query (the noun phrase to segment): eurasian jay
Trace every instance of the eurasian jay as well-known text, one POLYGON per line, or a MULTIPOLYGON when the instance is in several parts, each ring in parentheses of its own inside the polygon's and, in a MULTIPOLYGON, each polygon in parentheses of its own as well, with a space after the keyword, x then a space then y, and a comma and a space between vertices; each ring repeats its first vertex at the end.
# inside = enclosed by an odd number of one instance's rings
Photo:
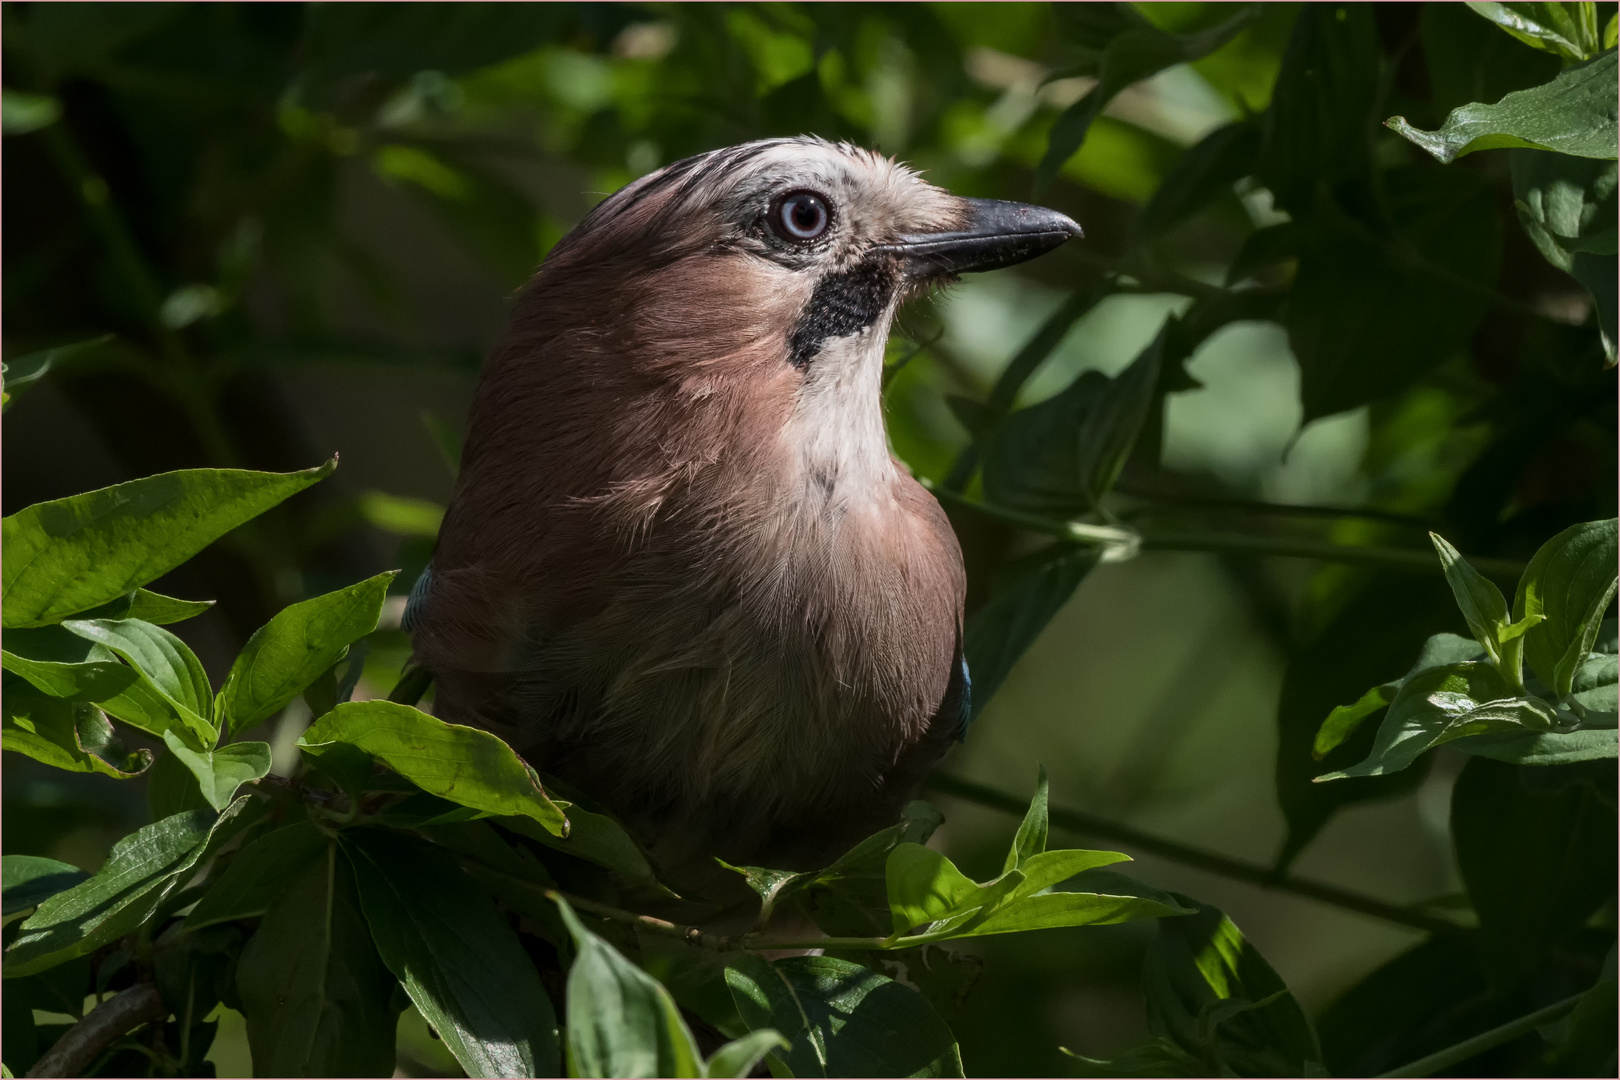
POLYGON ((965 569, 946 514, 888 448, 880 393, 886 337, 900 301, 968 272, 1001 268, 1051 250, 1082 230, 1065 215, 1031 205, 955 197, 887 158, 849 145, 793 137, 708 152, 664 167, 611 195, 555 246, 516 302, 507 331, 486 360, 469 416, 462 467, 431 563, 407 607, 416 663, 435 677, 438 716, 498 732, 534 764, 611 809, 670 867, 717 855, 732 862, 812 869, 888 823, 966 726, 970 685, 961 645, 965 569))

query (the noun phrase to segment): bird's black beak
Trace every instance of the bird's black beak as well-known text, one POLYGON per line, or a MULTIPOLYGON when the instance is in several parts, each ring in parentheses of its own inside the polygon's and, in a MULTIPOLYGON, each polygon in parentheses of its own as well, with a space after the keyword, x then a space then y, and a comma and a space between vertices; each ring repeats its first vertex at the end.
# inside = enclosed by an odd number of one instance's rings
POLYGON ((901 257, 909 278, 929 278, 969 272, 993 270, 1019 263, 1053 250, 1072 237, 1083 236, 1082 228, 1066 215, 1038 206, 1008 201, 964 198, 972 216, 966 228, 955 231, 907 235, 883 247, 901 257))

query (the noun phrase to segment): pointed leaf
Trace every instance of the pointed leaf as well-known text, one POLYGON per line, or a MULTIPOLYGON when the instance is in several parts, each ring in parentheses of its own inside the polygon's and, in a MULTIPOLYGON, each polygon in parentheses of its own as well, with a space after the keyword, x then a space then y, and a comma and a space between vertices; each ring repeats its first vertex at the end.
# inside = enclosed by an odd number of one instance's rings
MULTIPOLYGON (((1500 664, 1500 631, 1508 622, 1507 604, 1499 588, 1473 568, 1456 549, 1436 533, 1430 532, 1430 538, 1439 556, 1445 575, 1472 634, 1484 650, 1492 663, 1500 664)), ((1513 673, 1509 672, 1504 676, 1511 678, 1513 673)))
POLYGON ((1101 560, 1101 548, 1092 545, 1058 544, 1049 549, 1040 565, 997 594, 968 620, 964 636, 964 652, 973 677, 972 710, 976 717, 1010 674, 1015 664, 1072 596, 1082 580, 1101 560))
POLYGON ((1504 3, 1493 0, 1469 0, 1468 7, 1478 14, 1496 24, 1513 37, 1535 48, 1553 52, 1572 60, 1584 60, 1596 54, 1601 46, 1594 3, 1531 2, 1504 3))
POLYGON ((531 960, 488 896, 446 854, 425 843, 376 829, 348 829, 340 837, 354 869, 362 907, 379 955, 470 1077, 525 1077, 555 1075, 561 1062, 556 1017, 531 960))
POLYGON ((910 1077, 963 1076, 961 1060, 953 1034, 923 998, 913 990, 857 964, 830 957, 796 957, 770 962, 745 954, 728 963, 724 977, 743 1022, 753 1031, 775 1030, 791 1042, 788 1052, 772 1051, 768 1058, 798 1077, 910 1077))
POLYGON ((217 810, 222 810, 231 802, 240 786, 263 778, 270 770, 272 754, 269 743, 254 741, 232 743, 210 751, 193 751, 172 730, 164 733, 164 740, 170 751, 195 775, 204 800, 217 810))
POLYGON ((242 731, 272 716, 342 658, 351 644, 376 629, 388 586, 397 573, 387 572, 346 588, 286 607, 252 635, 232 666, 220 695, 229 730, 242 731))
POLYGON ((703 1076, 715 1078, 747 1078, 766 1054, 774 1050, 783 1051, 790 1049, 790 1043, 774 1029, 765 1028, 748 1034, 723 1046, 714 1053, 704 1065, 703 1076))
POLYGON ((42 625, 119 598, 167 573, 222 535, 329 475, 337 465, 335 459, 318 468, 287 474, 208 469, 171 472, 29 507, 0 521, 0 537, 7 555, 0 569, 0 618, 6 628, 42 625))
POLYGON ((183 621, 205 613, 215 605, 214 601, 191 601, 175 598, 141 588, 128 595, 76 615, 80 618, 111 619, 133 618, 157 625, 167 625, 183 621))
POLYGON ((256 1076, 315 1077, 387 1075, 394 1070, 396 1013, 389 1005, 394 981, 372 942, 353 881, 353 872, 334 840, 326 840, 301 867, 294 869, 241 953, 235 974, 256 1076))
POLYGON ((655 979, 630 962, 603 939, 586 928, 564 899, 553 896, 577 950, 567 983, 567 1058, 569 1075, 583 1077, 698 1077, 705 1074, 695 1041, 670 993, 655 979))
MULTIPOLYGON (((185 643, 169 631, 137 619, 119 620, 67 620, 60 625, 70 633, 105 647, 127 662, 136 672, 140 683, 156 692, 172 709, 175 720, 191 731, 202 745, 212 746, 218 736, 212 721, 213 696, 209 681, 200 661, 185 643)), ((119 699, 108 699, 107 710, 135 725, 139 720, 127 719, 112 703, 119 699)), ((150 733, 162 735, 171 724, 150 733)))
POLYGON ((211 925, 262 916, 303 870, 325 850, 326 839, 309 821, 300 821, 271 831, 253 841, 232 857, 227 867, 186 917, 188 930, 198 930, 211 925))
POLYGON ((311 726, 298 741, 300 748, 318 757, 326 747, 351 746, 376 757, 423 790, 456 803, 500 815, 522 815, 532 818, 554 835, 564 835, 568 824, 563 809, 547 797, 532 769, 495 735, 478 729, 449 724, 409 706, 381 700, 342 703, 311 726))
POLYGON ((114 732, 103 712, 88 703, 67 701, 44 694, 7 672, 0 697, 0 711, 3 715, 3 747, 9 751, 20 753, 51 766, 73 772, 97 772, 124 780, 141 774, 152 764, 153 754, 143 747, 131 753, 114 732))
POLYGON ((0 862, 0 877, 3 881, 3 915, 7 917, 39 904, 53 896, 77 885, 89 878, 89 874, 73 865, 44 857, 27 855, 5 855, 0 862))
POLYGON ((1515 619, 1541 614, 1544 620, 1524 634, 1525 654, 1535 674, 1561 698, 1570 692, 1574 675, 1595 641, 1605 611, 1616 592, 1617 562, 1620 558, 1615 519, 1571 526, 1540 547, 1521 577, 1514 604, 1515 619))
POLYGON ((1444 163, 1478 150, 1518 147, 1553 151, 1579 157, 1614 160, 1620 147, 1620 114, 1612 93, 1617 81, 1616 52, 1611 51, 1562 72, 1548 84, 1507 94, 1495 105, 1472 103, 1452 111, 1438 131, 1428 132, 1413 128, 1402 116, 1391 117, 1385 124, 1444 163))
POLYGON ((1037 790, 1015 836, 1013 843, 1004 861, 1003 872, 1022 867, 1026 860, 1045 851, 1048 837, 1048 778, 1044 765, 1039 765, 1037 790))

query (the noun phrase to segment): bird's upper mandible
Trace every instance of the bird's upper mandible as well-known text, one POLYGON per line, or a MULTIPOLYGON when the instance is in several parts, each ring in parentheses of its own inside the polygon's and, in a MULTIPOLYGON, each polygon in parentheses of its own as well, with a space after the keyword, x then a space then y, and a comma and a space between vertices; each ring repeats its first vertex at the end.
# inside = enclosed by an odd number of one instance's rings
POLYGON ((1035 206, 955 197, 883 156, 806 137, 750 143, 674 163, 611 195, 554 248, 515 305, 510 328, 487 360, 469 419, 461 476, 411 617, 417 660, 436 674, 440 715, 497 728, 553 772, 665 840, 674 833, 694 851, 792 862, 884 821, 961 730, 963 567, 954 535, 941 509, 889 452, 880 395, 884 342, 902 299, 964 272, 1003 267, 1050 250, 1081 231, 1068 217, 1035 206))

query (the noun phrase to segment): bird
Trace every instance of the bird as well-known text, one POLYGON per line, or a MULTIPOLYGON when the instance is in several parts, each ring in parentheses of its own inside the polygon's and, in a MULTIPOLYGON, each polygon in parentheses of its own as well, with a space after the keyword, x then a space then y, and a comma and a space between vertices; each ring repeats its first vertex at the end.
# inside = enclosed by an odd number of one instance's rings
POLYGON ((552 248, 514 302, 506 330, 486 357, 468 415, 461 467, 427 570, 412 589, 405 618, 414 664, 434 678, 436 716, 497 733, 540 770, 618 816, 666 869, 715 859, 796 870, 816 868, 898 817, 931 768, 966 732, 972 681, 963 656, 964 565, 954 532, 941 506, 889 449, 881 393, 886 341, 899 304, 971 273, 1018 264, 1082 234, 1070 217, 1035 205, 955 196, 889 156, 805 135, 751 142, 689 157, 652 172, 604 199, 552 248))

